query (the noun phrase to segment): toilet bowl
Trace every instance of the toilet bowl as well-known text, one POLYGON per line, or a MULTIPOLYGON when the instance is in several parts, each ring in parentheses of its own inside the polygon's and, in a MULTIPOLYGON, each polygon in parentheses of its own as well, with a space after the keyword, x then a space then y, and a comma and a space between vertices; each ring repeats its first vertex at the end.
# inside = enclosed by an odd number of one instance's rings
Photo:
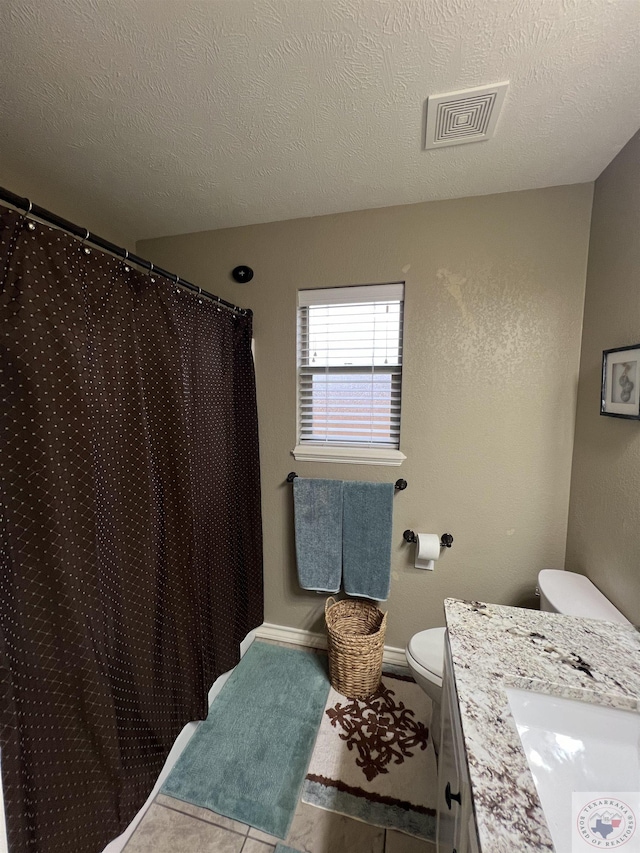
POLYGON ((430 734, 437 755, 439 751, 440 733, 440 708, 442 688, 444 652, 446 628, 439 627, 419 632, 410 639, 405 652, 408 665, 415 680, 422 689, 432 700, 432 709, 430 727, 430 734))
POLYGON ((430 697, 433 702, 439 703, 441 697, 445 636, 446 630, 443 626, 419 632, 411 638, 406 650, 406 658, 415 680, 430 697))
MULTIPOLYGON (((540 594, 540 609, 544 611, 631 624, 600 591, 589 579, 582 575, 562 570, 544 569, 538 574, 538 587, 540 594)), ((433 702, 431 729, 432 739, 437 753, 439 745, 439 723, 444 661, 445 628, 439 627, 418 632, 410 640, 405 651, 408 666, 415 680, 433 702)))

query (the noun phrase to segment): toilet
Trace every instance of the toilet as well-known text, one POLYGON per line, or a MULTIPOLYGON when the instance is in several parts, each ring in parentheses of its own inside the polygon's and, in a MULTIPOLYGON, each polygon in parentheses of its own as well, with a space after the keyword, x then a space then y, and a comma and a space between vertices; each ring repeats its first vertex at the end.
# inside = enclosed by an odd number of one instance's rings
MULTIPOLYGON (((538 573, 538 586, 540 597, 540 610, 544 611, 604 620, 627 624, 631 624, 586 576, 562 570, 544 569, 538 573)), ((410 639, 406 649, 407 663, 415 680, 433 702, 431 735, 437 753, 439 745, 439 725, 445 637, 446 628, 440 627, 419 632, 410 639)))

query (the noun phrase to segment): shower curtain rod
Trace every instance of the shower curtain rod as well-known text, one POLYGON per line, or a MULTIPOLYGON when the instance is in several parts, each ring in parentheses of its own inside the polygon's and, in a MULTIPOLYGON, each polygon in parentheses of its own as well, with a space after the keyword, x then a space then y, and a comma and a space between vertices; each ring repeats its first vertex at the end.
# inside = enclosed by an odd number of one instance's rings
POLYGON ((82 240, 83 244, 90 244, 121 258, 127 262, 141 267, 150 273, 155 274, 211 300, 235 313, 245 316, 252 316, 252 309, 244 309, 208 292, 170 272, 156 266, 151 262, 122 248, 55 214, 50 211, 32 203, 27 198, 23 198, 0 186, 0 201, 5 202, 18 209, 25 216, 31 215, 82 240))

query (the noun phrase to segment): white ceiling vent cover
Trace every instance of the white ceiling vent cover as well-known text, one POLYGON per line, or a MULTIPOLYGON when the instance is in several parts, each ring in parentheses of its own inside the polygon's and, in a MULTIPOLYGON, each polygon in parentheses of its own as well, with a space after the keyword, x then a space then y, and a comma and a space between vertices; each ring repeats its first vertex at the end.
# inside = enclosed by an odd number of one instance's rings
POLYGON ((493 135, 509 83, 506 81, 498 84, 453 92, 429 97, 427 103, 427 114, 425 148, 429 149, 480 141, 490 139, 493 135))

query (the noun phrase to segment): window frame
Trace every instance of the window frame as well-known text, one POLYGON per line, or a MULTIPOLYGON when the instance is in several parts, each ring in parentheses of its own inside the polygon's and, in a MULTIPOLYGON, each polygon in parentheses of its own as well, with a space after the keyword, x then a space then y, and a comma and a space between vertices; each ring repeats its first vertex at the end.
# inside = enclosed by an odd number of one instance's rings
MULTIPOLYGON (((312 374, 308 364, 302 365, 300 355, 300 338, 301 308, 308 308, 317 305, 351 305, 358 302, 367 303, 399 299, 401 303, 400 326, 400 343, 404 334, 404 281, 382 284, 345 286, 333 288, 299 289, 296 313, 296 430, 297 442, 292 452, 297 461, 322 461, 340 463, 398 466, 407 458, 399 448, 346 442, 315 443, 301 440, 301 371, 312 374)), ((362 365, 318 368, 318 372, 336 374, 363 373, 362 365)), ((402 356, 398 363, 400 378, 400 405, 398 411, 400 418, 402 413, 402 356)), ((372 366, 371 372, 394 376, 393 371, 383 367, 372 366)))

